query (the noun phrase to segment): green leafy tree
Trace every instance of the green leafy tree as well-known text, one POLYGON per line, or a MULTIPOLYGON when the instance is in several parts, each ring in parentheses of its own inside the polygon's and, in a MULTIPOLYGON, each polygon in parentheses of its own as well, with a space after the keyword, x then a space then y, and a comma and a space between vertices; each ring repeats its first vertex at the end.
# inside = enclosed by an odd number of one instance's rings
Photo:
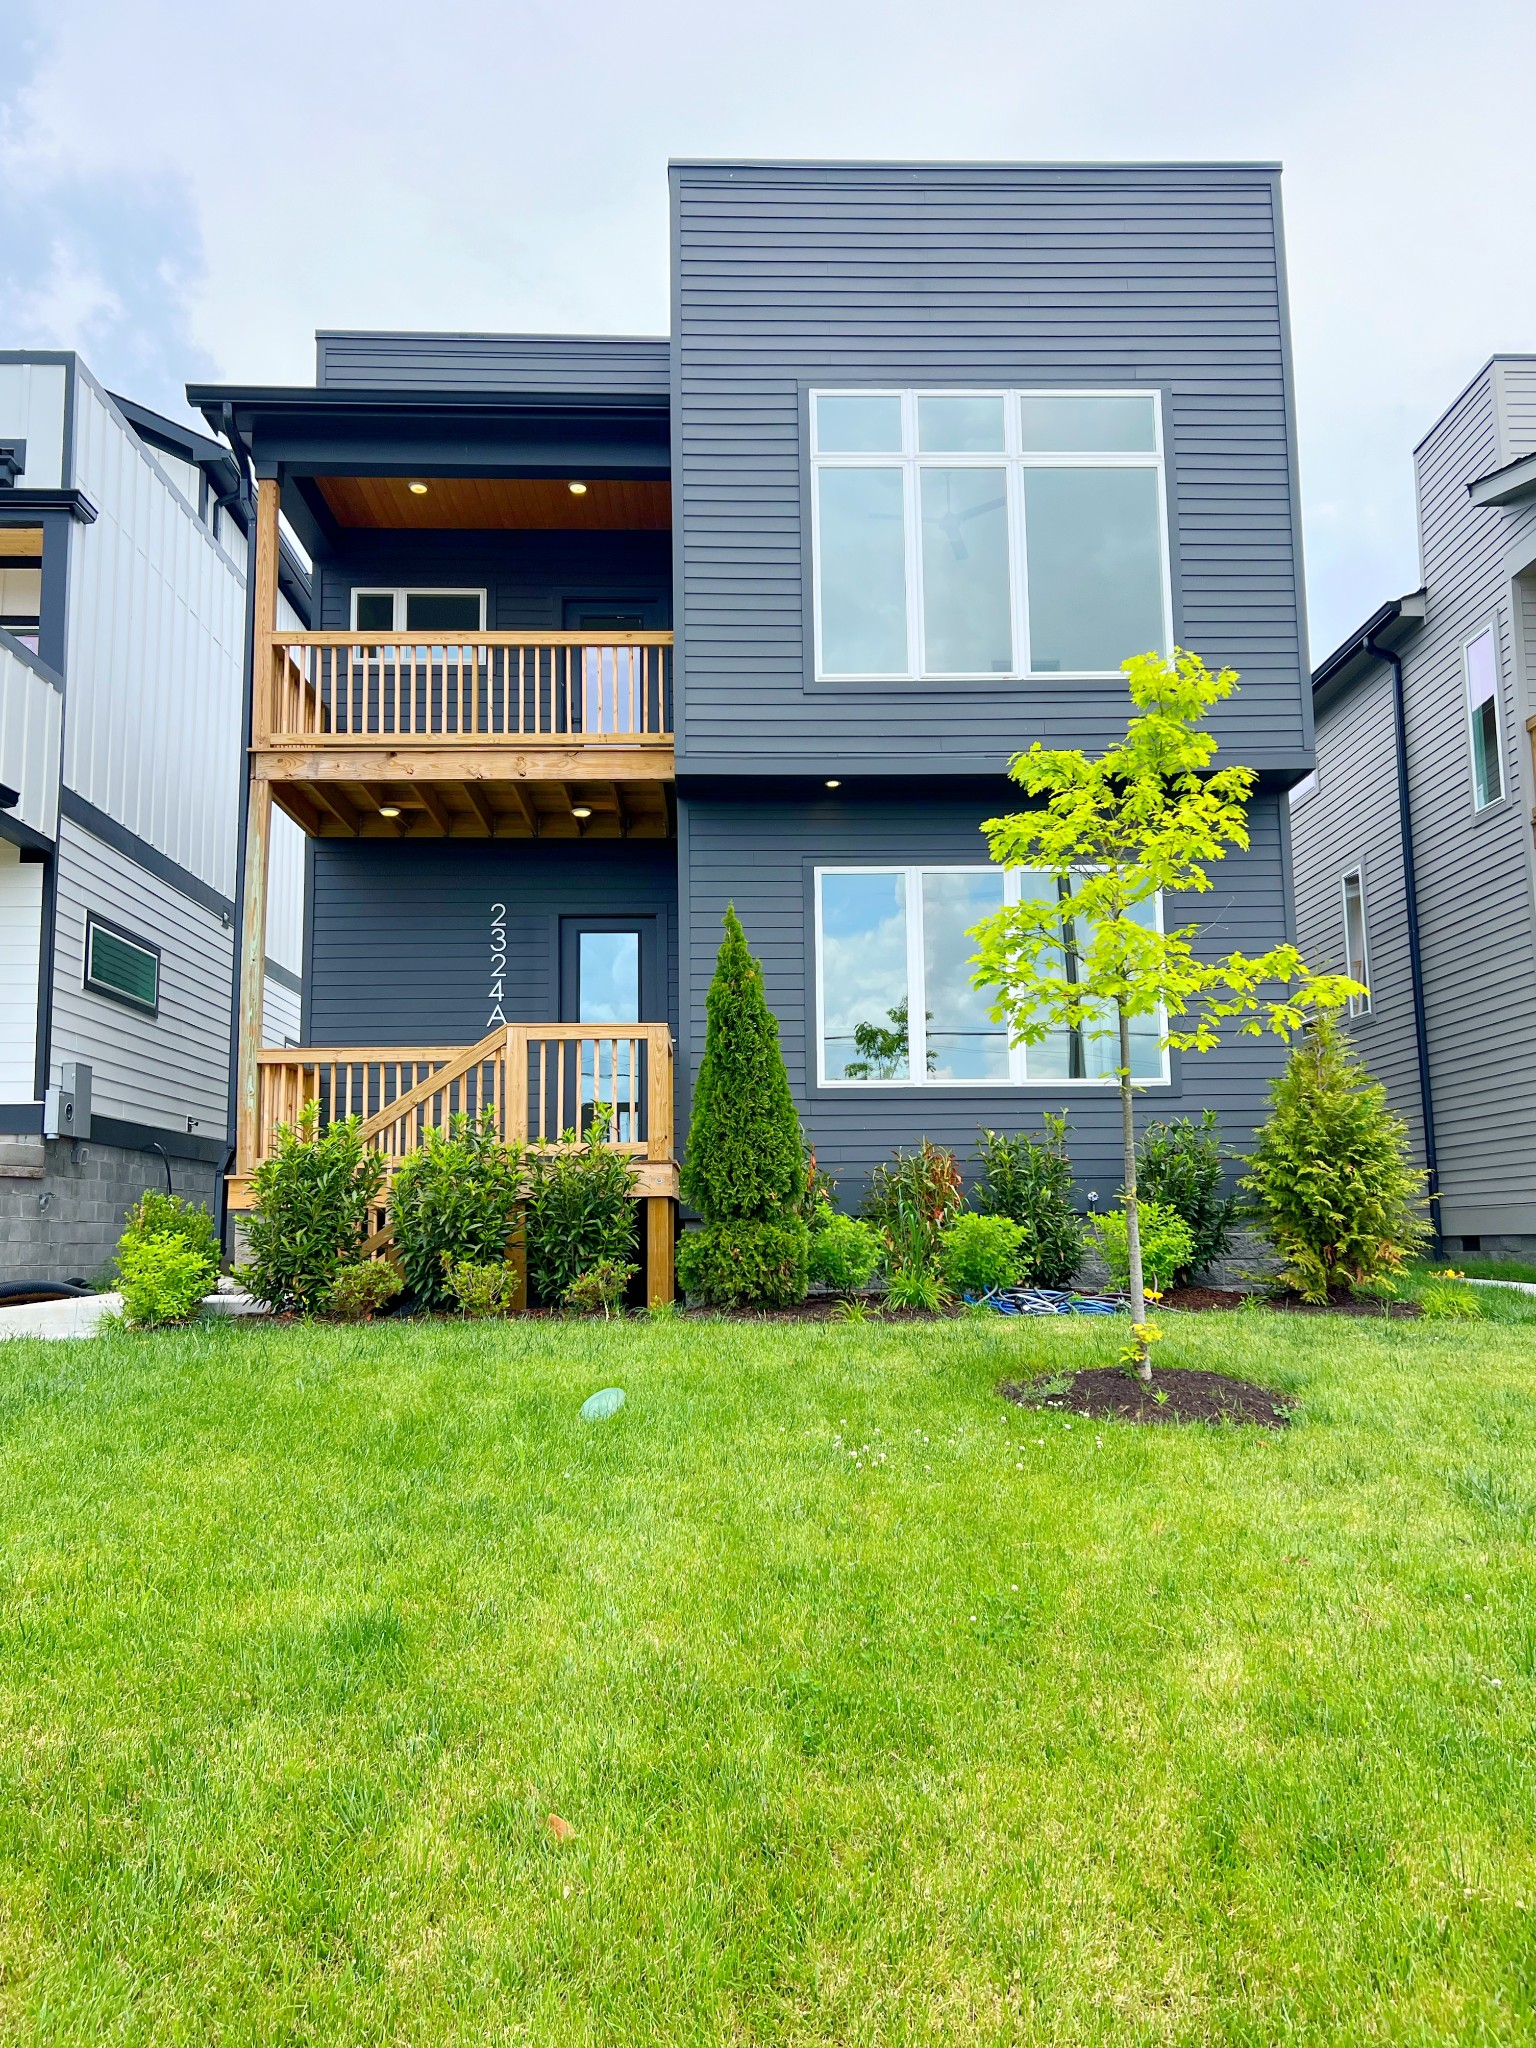
POLYGON ((1343 1003, 1359 986, 1342 976, 1312 974, 1289 943, 1255 956, 1197 957, 1198 923, 1159 929, 1156 901, 1210 890, 1206 865, 1249 843, 1245 809, 1257 776, 1247 767, 1212 768, 1218 744, 1201 722, 1237 685, 1233 670, 1212 675, 1197 655, 1178 650, 1171 659, 1149 654, 1124 663, 1134 710, 1124 737, 1101 756, 1035 745, 1014 757, 1008 770, 1036 807, 985 823, 992 859, 1004 867, 1034 871, 1034 891, 977 927, 976 984, 994 992, 993 1016, 1007 1023, 1013 1042, 1035 1043, 1064 1028, 1085 1043, 1100 1041, 1104 1067, 1119 1082, 1128 1260, 1136 1372, 1149 1379, 1155 1330, 1148 1321, 1139 1231, 1132 1053, 1133 1026, 1151 1019, 1161 1044, 1199 1053, 1218 1046, 1225 1025, 1252 1036, 1268 1029, 1289 1038, 1313 1011, 1343 1003))
POLYGON ((1258 1196, 1268 1234, 1286 1263, 1286 1278, 1307 1300, 1325 1301, 1332 1290, 1388 1283, 1431 1234, 1422 1203, 1425 1174, 1409 1163, 1407 1125, 1389 1109, 1384 1087, 1373 1080, 1331 1018, 1323 1016, 1309 1027, 1271 1088, 1273 1113, 1261 1131, 1243 1186, 1258 1196))

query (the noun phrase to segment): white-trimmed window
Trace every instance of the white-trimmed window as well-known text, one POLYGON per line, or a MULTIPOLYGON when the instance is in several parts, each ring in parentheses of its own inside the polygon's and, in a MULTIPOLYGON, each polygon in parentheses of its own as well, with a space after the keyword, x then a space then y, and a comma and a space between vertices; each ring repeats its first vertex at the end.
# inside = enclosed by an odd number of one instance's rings
POLYGON ((1345 972, 1350 979, 1365 985, 1368 993, 1349 998, 1348 1010, 1351 1016, 1371 1015, 1369 961, 1365 896, 1362 871, 1357 868, 1345 873, 1342 879, 1342 899, 1345 946, 1345 972))
POLYGON ((1463 645, 1475 809, 1483 809, 1500 800, 1505 793, 1499 709, 1499 666, 1495 630, 1491 625, 1463 645))
MULTIPOLYGON (((970 1086, 1100 1084, 1114 1077, 1119 1047, 1111 1017, 1102 1031, 1061 1028, 1036 1045, 1009 1047, 1006 1029, 990 1018, 988 996, 972 986, 973 927, 1002 907, 1058 885, 1048 876, 987 866, 854 866, 818 868, 814 880, 819 1082, 829 1086, 970 1086)), ((1132 1022, 1131 1070, 1138 1080, 1160 1082, 1168 1079, 1160 1019, 1144 1018, 1132 1022)), ((1063 928, 1068 975, 1073 970, 1073 926, 1067 914, 1063 928)), ((1156 922, 1158 909, 1149 903, 1142 914, 1156 922)))
POLYGON ((86 988, 154 1016, 158 1013, 161 955, 160 948, 88 912, 86 920, 83 981, 86 988))
POLYGON ((1051 676, 1118 677, 1125 658, 1171 647, 1172 635, 1160 403, 1152 391, 815 391, 810 396, 816 675, 823 679, 993 680, 1051 676))
POLYGON ((417 587, 385 588, 355 588, 352 593, 352 631, 447 633, 484 631, 487 593, 482 589, 417 587))

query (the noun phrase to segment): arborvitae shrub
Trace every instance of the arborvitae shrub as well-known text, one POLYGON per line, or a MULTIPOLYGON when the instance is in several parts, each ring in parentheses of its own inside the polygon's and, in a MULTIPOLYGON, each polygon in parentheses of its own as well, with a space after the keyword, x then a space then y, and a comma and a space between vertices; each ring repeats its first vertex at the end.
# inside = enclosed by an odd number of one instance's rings
POLYGON ((789 1306, 804 1299, 808 1285, 809 1232, 802 1216, 793 1215, 770 1221, 752 1219, 723 1221, 685 1232, 677 1247, 677 1277, 686 1294, 713 1306, 789 1306))
POLYGON ((981 1213, 1007 1217, 1024 1228, 1018 1253, 1021 1284, 1058 1289, 1069 1287, 1079 1268, 1083 1253, 1082 1228, 1073 1203, 1073 1172, 1066 1148, 1067 1116, 1045 1112, 1045 1136, 1038 1140, 1025 1133, 1008 1135, 983 1127, 976 1154, 982 1170, 975 1192, 975 1205, 981 1213))
POLYGON ((1384 1086, 1374 1082, 1331 1017, 1323 1015, 1297 1043, 1282 1074, 1271 1084, 1272 1114, 1261 1131, 1242 1186, 1256 1194, 1267 1233, 1286 1264, 1285 1279, 1307 1300, 1322 1301, 1335 1289, 1389 1284, 1408 1257, 1421 1248, 1430 1234, 1422 1196, 1425 1175, 1409 1163, 1406 1124, 1389 1109, 1384 1086))
POLYGON ((699 1212, 707 1223, 776 1219, 798 1214, 805 1191, 806 1167, 801 1133, 780 1048, 778 1022, 766 1003, 761 968, 750 952, 733 906, 725 913, 725 931, 707 1001, 706 1039, 696 1085, 681 1187, 682 1198, 699 1212))
POLYGON ((1190 1230, 1194 1249, 1188 1265, 1173 1276, 1182 1285, 1226 1254, 1237 1197, 1225 1189, 1225 1155, 1216 1113, 1207 1107, 1198 1122, 1183 1117, 1149 1124, 1142 1134, 1137 1161, 1137 1195, 1180 1215, 1190 1230))

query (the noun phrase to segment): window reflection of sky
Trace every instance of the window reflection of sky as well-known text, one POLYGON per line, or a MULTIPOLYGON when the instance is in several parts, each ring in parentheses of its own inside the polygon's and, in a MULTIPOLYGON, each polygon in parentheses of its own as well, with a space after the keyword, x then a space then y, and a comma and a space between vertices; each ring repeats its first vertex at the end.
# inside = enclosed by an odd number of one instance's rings
MULTIPOLYGON (((905 875, 890 872, 870 874, 829 874, 822 878, 822 942, 826 1073, 829 1079, 843 1079, 848 1061, 860 1058, 852 1033, 861 1022, 890 1029, 890 1011, 905 1002, 907 990, 905 875)), ((888 1078, 905 1078, 906 1066, 903 1061, 888 1078)))

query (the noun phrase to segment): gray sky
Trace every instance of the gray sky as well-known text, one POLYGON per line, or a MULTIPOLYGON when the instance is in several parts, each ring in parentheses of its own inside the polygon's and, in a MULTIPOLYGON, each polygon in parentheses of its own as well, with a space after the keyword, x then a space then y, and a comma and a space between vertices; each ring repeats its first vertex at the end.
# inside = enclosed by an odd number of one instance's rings
POLYGON ((1314 654, 1326 652, 1382 599, 1416 584, 1411 446, 1490 353, 1536 349, 1536 126, 1528 111, 1536 58, 1533 0, 1093 0, 971 0, 966 8, 857 0, 559 5, 556 0, 132 0, 0 0, 0 345, 78 346, 99 374, 147 402, 175 410, 188 376, 311 382, 314 328, 331 325, 663 332, 668 319, 665 162, 669 155, 1279 159, 1283 161, 1314 654))

